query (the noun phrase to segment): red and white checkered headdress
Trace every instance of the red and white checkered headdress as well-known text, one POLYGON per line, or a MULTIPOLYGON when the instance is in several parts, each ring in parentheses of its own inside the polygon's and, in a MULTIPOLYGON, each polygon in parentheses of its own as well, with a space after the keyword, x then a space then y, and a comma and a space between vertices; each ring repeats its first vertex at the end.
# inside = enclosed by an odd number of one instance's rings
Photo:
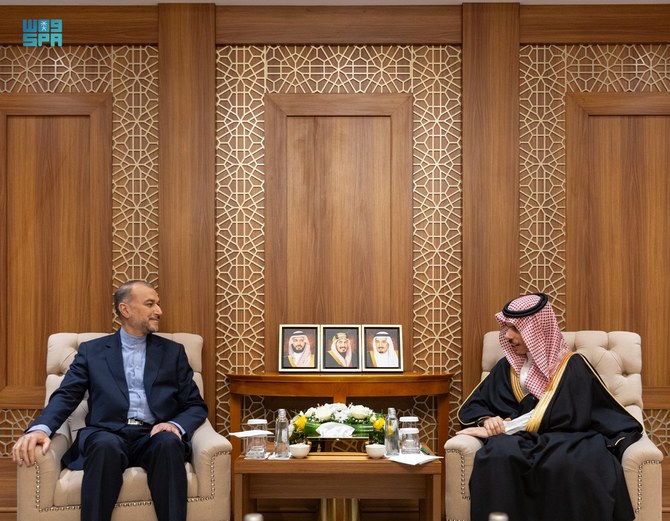
POLYGON ((518 297, 506 304, 501 312, 496 314, 496 318, 500 325, 500 344, 506 357, 518 375, 526 360, 526 356, 517 354, 511 343, 505 336, 509 326, 516 327, 528 348, 533 360, 525 384, 527 389, 535 396, 539 398, 543 395, 557 367, 569 349, 560 331, 555 314, 545 294, 537 293, 518 297))

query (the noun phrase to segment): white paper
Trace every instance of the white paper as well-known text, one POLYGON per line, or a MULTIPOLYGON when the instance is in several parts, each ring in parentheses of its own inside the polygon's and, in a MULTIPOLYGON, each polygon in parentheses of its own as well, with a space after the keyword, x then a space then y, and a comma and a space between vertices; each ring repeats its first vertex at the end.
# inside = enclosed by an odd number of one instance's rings
POLYGON ((527 413, 512 420, 506 421, 504 422, 505 426, 505 433, 510 435, 520 431, 525 430, 526 425, 527 425, 534 410, 527 413))
POLYGON ((316 430, 319 435, 323 438, 347 438, 351 437, 355 429, 352 426, 335 422, 327 422, 320 425, 316 430))
POLYGON ((239 438, 245 438, 254 436, 259 435, 272 435, 272 432, 267 430, 260 430, 250 430, 238 432, 234 432, 228 433, 232 436, 239 438))
POLYGON ((402 454, 395 456, 389 456, 388 459, 399 463, 410 465, 419 465, 427 463, 441 458, 442 456, 428 455, 421 453, 416 454, 402 454))

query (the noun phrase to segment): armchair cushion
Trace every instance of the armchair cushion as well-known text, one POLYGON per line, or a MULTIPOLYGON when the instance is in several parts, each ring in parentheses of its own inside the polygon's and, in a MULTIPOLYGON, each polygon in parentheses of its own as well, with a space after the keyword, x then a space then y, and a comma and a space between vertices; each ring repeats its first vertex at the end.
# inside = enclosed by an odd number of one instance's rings
MULTIPOLYGON (((18 521, 43 519, 51 521, 78 521, 81 486, 83 472, 61 468, 61 458, 76 436, 76 432, 85 425, 87 406, 85 399, 53 436, 49 452, 44 455, 38 449, 36 466, 17 468, 18 521)), ((187 520, 230 521, 231 455, 232 446, 229 441, 214 430, 207 419, 192 435, 192 459, 186 463, 188 504, 187 511, 187 520)), ((116 521, 141 519, 151 521, 156 519, 147 482, 146 472, 138 467, 130 467, 124 473, 124 481, 112 519, 116 521)), ((105 335, 105 333, 60 333, 49 336, 47 358, 46 403, 52 392, 59 386, 81 343, 105 335)), ((202 395, 203 389, 201 353, 203 344, 201 336, 185 333, 158 333, 184 345, 189 362, 194 372, 193 377, 202 395)))
MULTIPOLYGON (((626 332, 579 331, 562 333, 570 348, 585 355, 598 372, 612 394, 641 424, 643 420, 642 409, 641 355, 640 336, 634 333, 626 332)), ((640 440, 630 446, 624 453, 622 461, 626 483, 637 519, 643 521, 656 521, 661 518, 661 468, 662 454, 645 433, 640 440)), ((445 504, 447 521, 466 521, 470 519, 469 481, 476 451, 483 444, 478 440, 469 436, 457 435, 447 441, 445 445, 445 504)), ((499 344, 498 331, 491 331, 484 336, 482 359, 482 379, 486 376, 503 354, 499 344)))

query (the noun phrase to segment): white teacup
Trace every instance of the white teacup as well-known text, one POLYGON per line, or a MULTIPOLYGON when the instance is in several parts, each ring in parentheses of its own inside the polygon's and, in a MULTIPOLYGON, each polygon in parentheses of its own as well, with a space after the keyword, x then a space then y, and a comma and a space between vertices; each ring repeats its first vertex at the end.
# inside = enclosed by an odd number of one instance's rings
POLYGON ((310 449, 310 445, 306 443, 298 443, 296 444, 292 444, 288 447, 293 458, 302 458, 306 457, 309 453, 310 449))
POLYGON ((381 444, 366 444, 366 452, 370 458, 377 459, 383 457, 385 453, 385 445, 381 444))

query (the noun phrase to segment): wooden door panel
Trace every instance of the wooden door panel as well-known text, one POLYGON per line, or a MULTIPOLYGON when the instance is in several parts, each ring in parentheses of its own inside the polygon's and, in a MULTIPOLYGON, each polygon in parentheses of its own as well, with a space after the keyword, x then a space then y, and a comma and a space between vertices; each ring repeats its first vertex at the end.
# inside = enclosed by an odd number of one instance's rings
POLYGON ((327 295, 335 295, 345 287, 350 291, 338 299, 329 299, 332 303, 330 310, 331 320, 337 322, 392 323, 390 303, 395 297, 391 272, 392 247, 391 238, 391 218, 394 208, 391 189, 392 177, 390 162, 391 122, 389 117, 325 118, 321 120, 324 128, 319 147, 325 157, 325 192, 333 195, 324 201, 324 215, 329 217, 324 223, 324 232, 321 236, 324 246, 328 278, 327 295), (340 241, 349 248, 339 249, 340 241))
POLYGON ((49 335, 56 332, 107 331, 111 328, 111 99, 104 95, 48 95, 0 95, 0 123, 2 204, 6 211, 0 230, 6 248, 2 252, 2 279, 0 293, 5 305, 0 311, 3 327, 0 334, 0 352, 2 360, 0 407, 39 407, 43 405, 47 341, 49 335))
POLYGON ((412 296, 411 233, 411 98, 406 95, 273 95, 266 104, 266 164, 268 169, 266 187, 266 371, 276 371, 279 324, 378 323, 403 324, 404 366, 411 369, 412 296))
POLYGON ((390 128, 389 117, 340 117, 304 118, 298 117, 288 119, 288 149, 294 151, 306 149, 306 153, 296 153, 296 159, 289 158, 289 175, 287 179, 287 275, 289 294, 287 305, 287 321, 318 322, 326 315, 333 323, 389 323, 391 294, 390 259, 392 255, 390 237, 390 185, 389 150, 390 128))
POLYGON ((287 128, 287 147, 293 152, 287 156, 287 172, 291 172, 286 181, 287 186, 286 195, 286 255, 287 259, 286 286, 291 290, 286 302, 286 315, 304 323, 318 323, 319 317, 323 315, 325 307, 321 292, 313 294, 312 289, 322 286, 323 266, 319 263, 324 254, 319 236, 322 211, 320 206, 322 185, 320 176, 315 175, 316 162, 315 137, 315 119, 310 117, 291 118, 287 128))
POLYGON ((7 301, 16 304, 7 307, 7 344, 12 347, 7 353, 7 386, 27 385, 38 387, 44 383, 46 352, 46 339, 53 331, 74 331, 91 306, 89 295, 82 291, 65 292, 53 291, 57 286, 83 289, 90 274, 85 257, 80 252, 88 250, 88 238, 85 225, 86 216, 77 214, 78 204, 72 204, 86 199, 88 190, 89 139, 88 118, 82 116, 62 117, 8 117, 7 126, 7 182, 8 247, 7 268, 7 301))
POLYGON ((666 145, 670 130, 670 96, 646 95, 581 94, 572 96, 568 102, 567 122, 568 156, 568 292, 567 329, 633 330, 641 334, 643 349, 643 376, 645 388, 645 408, 667 407, 670 387, 670 358, 666 347, 670 332, 670 302, 667 298, 670 282, 664 268, 670 253, 670 207, 667 202, 670 198, 670 150, 666 145))

